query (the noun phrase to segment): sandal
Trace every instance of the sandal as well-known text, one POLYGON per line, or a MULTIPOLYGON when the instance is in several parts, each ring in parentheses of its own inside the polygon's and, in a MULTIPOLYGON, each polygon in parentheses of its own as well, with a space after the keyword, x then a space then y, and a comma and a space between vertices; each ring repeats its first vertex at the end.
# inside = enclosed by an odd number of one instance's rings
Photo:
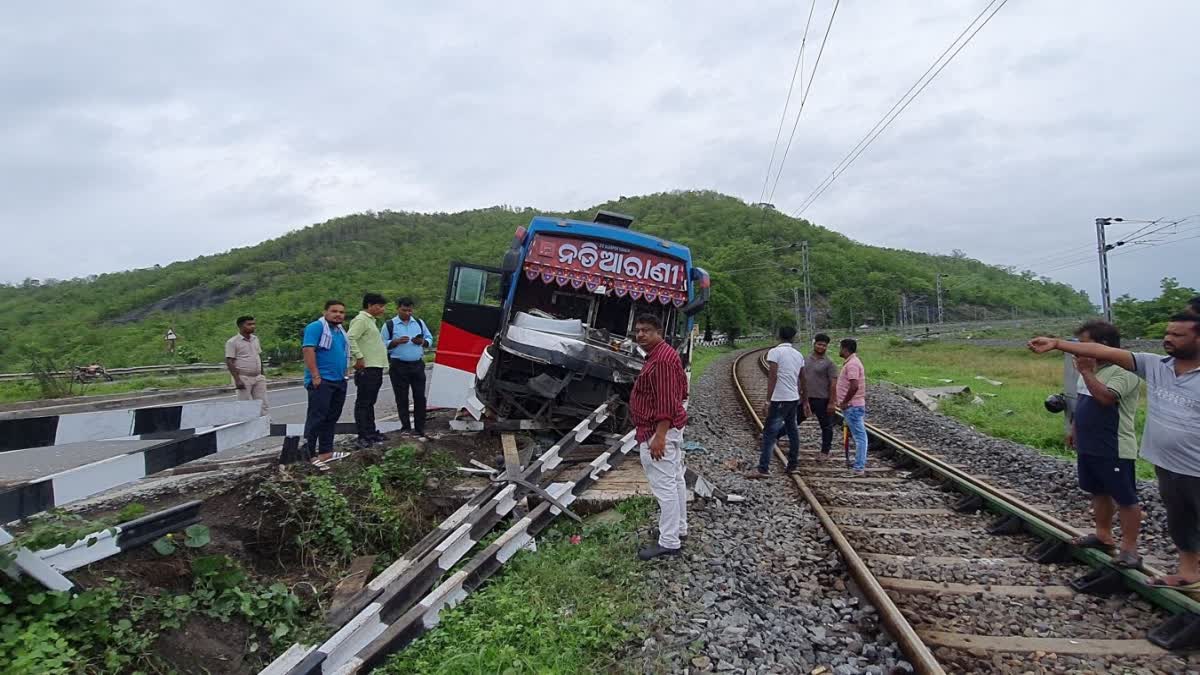
POLYGON ((1093 533, 1082 537, 1078 537, 1072 540, 1071 544, 1078 547, 1098 550, 1106 552, 1112 552, 1115 547, 1111 544, 1109 544, 1098 538, 1098 536, 1093 533))
POLYGON ((1128 569, 1140 569, 1144 560, 1136 552, 1122 551, 1113 559, 1113 564, 1117 567, 1128 569))
POLYGON ((1190 581, 1179 575, 1167 575, 1159 577, 1148 577, 1145 581, 1146 585, 1155 588, 1167 588, 1182 591, 1200 591, 1200 580, 1190 581))

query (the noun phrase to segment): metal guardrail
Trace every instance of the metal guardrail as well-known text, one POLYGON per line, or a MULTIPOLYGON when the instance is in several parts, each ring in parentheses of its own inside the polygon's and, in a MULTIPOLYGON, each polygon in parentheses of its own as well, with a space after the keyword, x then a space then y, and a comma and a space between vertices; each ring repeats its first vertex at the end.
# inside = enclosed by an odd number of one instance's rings
MULTIPOLYGON (((158 373, 195 373, 221 371, 226 370, 225 364, 184 364, 182 365, 156 365, 106 369, 107 374, 114 376, 127 376, 158 373)), ((36 373, 0 373, 0 382, 7 381, 15 381, 34 378, 36 373)), ((57 377, 73 377, 74 371, 60 371, 52 374, 57 377)))

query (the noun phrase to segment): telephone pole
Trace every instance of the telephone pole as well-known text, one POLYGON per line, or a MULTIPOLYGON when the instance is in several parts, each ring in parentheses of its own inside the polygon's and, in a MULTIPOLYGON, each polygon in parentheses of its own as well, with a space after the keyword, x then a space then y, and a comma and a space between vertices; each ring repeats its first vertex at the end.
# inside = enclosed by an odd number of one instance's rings
POLYGON ((1122 222, 1123 218, 1095 218, 1101 287, 1100 287, 1103 314, 1106 321, 1111 322, 1112 318, 1107 253, 1112 247, 1107 245, 1105 227, 1114 222, 1122 222))

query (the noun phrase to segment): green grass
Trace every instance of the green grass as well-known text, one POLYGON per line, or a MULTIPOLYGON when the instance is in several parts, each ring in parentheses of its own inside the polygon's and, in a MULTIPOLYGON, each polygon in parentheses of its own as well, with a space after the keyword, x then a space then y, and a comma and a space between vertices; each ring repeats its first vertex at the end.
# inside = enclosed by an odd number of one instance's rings
MULTIPOLYGON (((1062 354, 1035 355, 1019 348, 980 347, 955 343, 932 342, 897 344, 888 338, 869 338, 860 341, 859 353, 868 372, 868 382, 884 380, 905 386, 926 387, 966 385, 985 402, 981 405, 970 402, 973 396, 941 401, 939 411, 973 426, 991 436, 1007 439, 1036 448, 1046 454, 1074 460, 1075 453, 1064 445, 1064 417, 1046 412, 1043 402, 1047 395, 1062 391, 1062 354), (976 376, 1002 382, 1000 386, 992 385, 976 376)), ((1138 478, 1153 479, 1154 473, 1151 464, 1138 459, 1138 478)), ((1137 416, 1137 429, 1140 437, 1145 417, 1145 395, 1144 387, 1137 416)))
MULTIPOLYGON (((145 376, 125 379, 117 379, 112 382, 95 382, 82 387, 79 395, 86 396, 133 392, 138 392, 148 389, 177 389, 196 388, 231 385, 231 379, 227 372, 214 371, 210 373, 193 374, 145 376)), ((44 398, 41 389, 33 379, 16 381, 0 382, 0 403, 38 400, 44 398)), ((266 369, 267 378, 275 379, 300 376, 301 372, 299 364, 288 364, 281 368, 266 369)))
POLYGON ((391 674, 408 673, 466 674, 483 673, 570 673, 603 672, 616 668, 615 655, 637 634, 636 622, 645 611, 643 580, 645 565, 636 559, 636 530, 648 521, 654 508, 653 500, 639 497, 616 506, 625 519, 614 524, 592 525, 564 521, 549 529, 538 541, 537 552, 522 551, 486 585, 460 605, 443 613, 438 626, 391 659, 379 672, 391 674), (573 534, 582 535, 579 544, 570 543, 573 534))

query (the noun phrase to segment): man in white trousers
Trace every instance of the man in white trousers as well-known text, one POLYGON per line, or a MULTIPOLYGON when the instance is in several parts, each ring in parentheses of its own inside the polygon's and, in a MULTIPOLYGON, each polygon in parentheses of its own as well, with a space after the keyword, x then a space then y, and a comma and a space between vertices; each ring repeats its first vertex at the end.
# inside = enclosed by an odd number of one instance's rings
POLYGON ((643 314, 635 320, 635 340, 647 355, 646 360, 633 388, 630 399, 630 411, 635 425, 641 463, 660 509, 658 541, 639 551, 640 560, 648 560, 665 555, 678 555, 687 533, 685 468, 682 446, 683 433, 687 420, 684 404, 688 391, 688 383, 678 353, 663 338, 663 324, 656 315, 643 314))

